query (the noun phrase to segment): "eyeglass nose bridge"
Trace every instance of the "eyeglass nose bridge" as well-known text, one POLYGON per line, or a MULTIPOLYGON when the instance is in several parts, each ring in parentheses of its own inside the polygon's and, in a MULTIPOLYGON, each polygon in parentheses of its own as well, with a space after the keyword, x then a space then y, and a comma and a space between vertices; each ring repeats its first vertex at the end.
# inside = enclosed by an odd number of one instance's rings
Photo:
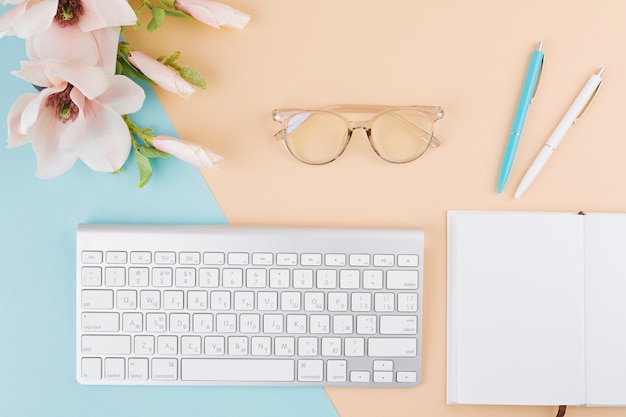
POLYGON ((367 132, 371 131, 372 122, 370 121, 364 120, 362 121, 347 121, 348 127, 350 131, 353 131, 361 129, 365 130, 367 132))

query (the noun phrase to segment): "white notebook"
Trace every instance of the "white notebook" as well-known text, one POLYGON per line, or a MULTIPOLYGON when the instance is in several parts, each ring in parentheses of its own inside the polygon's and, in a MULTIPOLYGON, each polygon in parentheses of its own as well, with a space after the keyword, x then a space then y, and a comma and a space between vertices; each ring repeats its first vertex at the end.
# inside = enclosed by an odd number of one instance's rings
POLYGON ((448 215, 448 355, 447 400, 451 404, 581 405, 598 406, 626 406, 626 214, 600 214, 450 211, 448 215))

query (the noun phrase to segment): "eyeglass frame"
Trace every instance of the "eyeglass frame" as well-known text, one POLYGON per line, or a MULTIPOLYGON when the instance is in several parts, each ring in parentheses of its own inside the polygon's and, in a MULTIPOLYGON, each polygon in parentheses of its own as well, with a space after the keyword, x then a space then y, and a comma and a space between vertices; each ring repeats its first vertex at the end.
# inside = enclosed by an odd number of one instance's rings
POLYGON ((435 122, 443 117, 444 113, 442 106, 401 106, 379 105, 362 105, 344 104, 327 106, 315 109, 298 108, 280 109, 273 109, 272 114, 273 120, 281 124, 281 129, 273 135, 276 141, 284 140, 289 151, 298 161, 311 165, 324 165, 332 162, 341 156, 347 147, 355 130, 364 129, 368 140, 371 147, 380 158, 391 163, 401 164, 414 161, 424 154, 429 147, 438 148, 442 143, 434 134, 434 128, 435 122), (346 124, 347 136, 344 146, 336 156, 328 161, 317 163, 305 160, 298 156, 296 152, 292 150, 287 141, 289 122, 295 115, 313 112, 332 114, 343 120, 346 124), (431 132, 427 132, 407 120, 403 121, 416 129, 428 134, 428 143, 421 152, 414 157, 405 161, 396 161, 385 158, 376 148, 372 140, 371 129, 374 122, 381 116, 391 111, 404 111, 418 111, 430 118, 432 125, 431 132), (373 113, 372 117, 367 120, 350 120, 341 113, 373 113))

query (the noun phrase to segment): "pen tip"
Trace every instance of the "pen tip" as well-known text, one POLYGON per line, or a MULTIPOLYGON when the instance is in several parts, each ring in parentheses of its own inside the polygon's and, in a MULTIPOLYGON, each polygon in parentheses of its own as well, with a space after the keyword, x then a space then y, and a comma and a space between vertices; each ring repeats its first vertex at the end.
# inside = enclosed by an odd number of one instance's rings
POLYGON ((543 41, 539 41, 537 49, 540 51, 542 50, 543 45, 543 41))

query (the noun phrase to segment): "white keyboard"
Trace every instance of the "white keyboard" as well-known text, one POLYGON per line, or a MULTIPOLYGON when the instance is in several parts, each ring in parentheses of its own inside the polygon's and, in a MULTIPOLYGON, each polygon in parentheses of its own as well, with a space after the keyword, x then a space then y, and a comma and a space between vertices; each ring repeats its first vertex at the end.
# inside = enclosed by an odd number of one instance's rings
POLYGON ((421 377, 421 343, 423 256, 423 233, 421 229, 262 228, 227 226, 126 226, 80 225, 77 232, 77 379, 82 384, 187 385, 289 385, 409 387, 419 384, 421 377))

